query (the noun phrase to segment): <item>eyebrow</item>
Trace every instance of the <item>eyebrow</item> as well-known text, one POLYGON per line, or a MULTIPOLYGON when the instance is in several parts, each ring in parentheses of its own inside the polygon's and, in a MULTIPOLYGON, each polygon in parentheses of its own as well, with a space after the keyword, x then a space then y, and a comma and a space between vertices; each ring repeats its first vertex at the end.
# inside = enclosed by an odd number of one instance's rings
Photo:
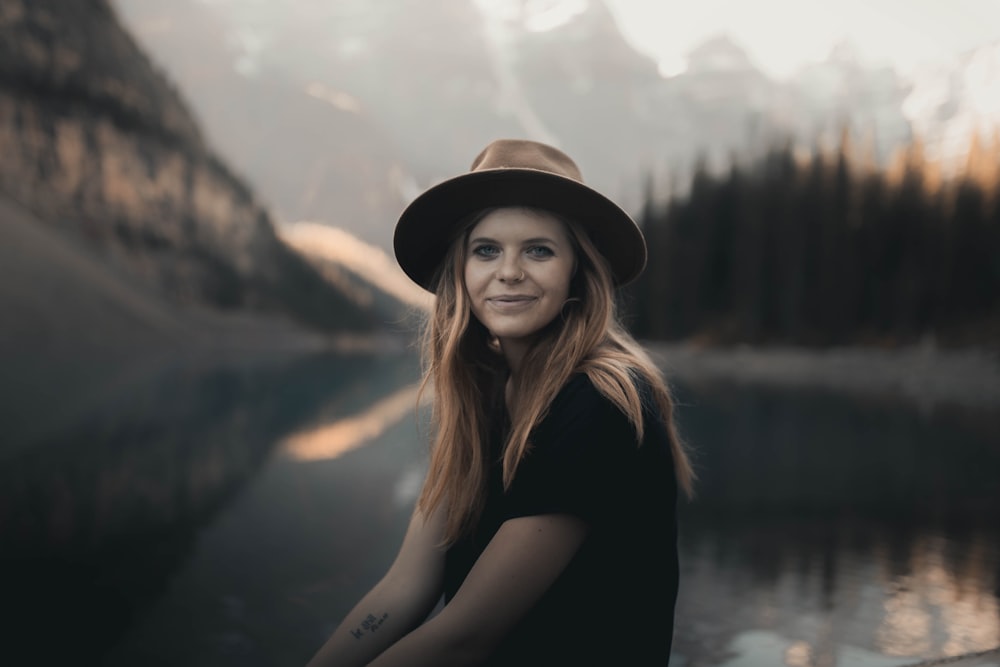
MULTIPOLYGON (((558 246, 559 244, 557 241, 548 237, 533 237, 535 238, 526 239, 520 243, 521 245, 525 245, 541 243, 547 243, 558 246)), ((492 243, 500 245, 500 242, 492 238, 486 237, 477 237, 473 239, 470 239, 469 244, 482 243, 492 243)))

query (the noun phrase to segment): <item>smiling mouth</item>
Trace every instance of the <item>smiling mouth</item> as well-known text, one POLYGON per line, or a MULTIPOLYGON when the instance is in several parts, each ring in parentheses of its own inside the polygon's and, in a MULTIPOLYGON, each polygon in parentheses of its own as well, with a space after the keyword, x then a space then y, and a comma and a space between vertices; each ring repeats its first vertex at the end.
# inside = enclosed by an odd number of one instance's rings
POLYGON ((515 309, 526 305, 536 301, 536 297, 525 295, 511 295, 507 296, 490 297, 486 299, 487 303, 498 309, 515 309))
POLYGON ((507 295, 505 296, 490 297, 486 300, 497 302, 523 302, 532 300, 536 297, 525 295, 507 295))

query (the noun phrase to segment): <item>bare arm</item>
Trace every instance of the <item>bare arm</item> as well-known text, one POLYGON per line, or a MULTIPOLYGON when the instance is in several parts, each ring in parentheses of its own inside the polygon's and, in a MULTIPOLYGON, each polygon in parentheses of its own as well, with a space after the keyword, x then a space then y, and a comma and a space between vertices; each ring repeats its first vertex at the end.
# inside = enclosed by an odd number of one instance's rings
POLYGON ((329 639, 306 667, 349 667, 366 665, 402 637, 425 620, 439 599, 443 589, 444 550, 439 546, 443 535, 443 518, 438 511, 425 521, 419 510, 414 512, 400 551, 385 577, 368 592, 347 615, 329 639))
POLYGON ((568 514, 547 514, 515 518, 504 522, 476 563, 452 601, 436 616, 396 642, 371 663, 371 667, 471 665, 483 662, 559 576, 586 538, 588 527, 583 520, 568 514))

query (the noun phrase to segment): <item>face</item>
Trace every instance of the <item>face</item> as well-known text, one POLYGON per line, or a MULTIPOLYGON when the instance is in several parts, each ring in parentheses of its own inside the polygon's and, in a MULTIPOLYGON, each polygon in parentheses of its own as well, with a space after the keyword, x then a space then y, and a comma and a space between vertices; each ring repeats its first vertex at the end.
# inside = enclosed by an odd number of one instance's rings
POLYGON ((546 212, 520 208, 500 208, 489 213, 473 227, 468 235, 464 276, 473 314, 498 340, 506 355, 514 348, 529 344, 535 335, 558 316, 569 295, 570 283, 576 264, 576 258, 569 232, 560 220, 546 212))

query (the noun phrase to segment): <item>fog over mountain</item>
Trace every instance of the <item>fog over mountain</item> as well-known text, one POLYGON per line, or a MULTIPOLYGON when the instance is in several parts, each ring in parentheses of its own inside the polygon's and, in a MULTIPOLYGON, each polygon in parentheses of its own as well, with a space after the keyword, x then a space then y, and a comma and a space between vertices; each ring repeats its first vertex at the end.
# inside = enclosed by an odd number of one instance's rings
POLYGON ((1000 42, 995 42, 966 53, 952 63, 944 63, 926 68, 914 77, 912 87, 904 105, 904 112, 914 128, 915 133, 927 142, 928 153, 932 159, 939 159, 947 165, 963 161, 969 148, 970 136, 975 135, 984 147, 1000 140, 1000 42))
MULTIPOLYGON (((686 72, 665 80, 654 62, 628 44, 603 1, 589 0, 584 11, 548 31, 535 31, 523 20, 485 15, 472 0, 449 2, 403 0, 275 3, 235 0, 156 2, 152 0, 117 0, 121 13, 137 36, 169 70, 189 98, 211 142, 243 172, 283 221, 313 220, 345 228, 369 242, 388 248, 392 225, 406 200, 434 181, 464 171, 483 144, 499 136, 530 137, 558 144, 578 160, 586 179, 634 212, 641 206, 643 178, 672 172, 680 179, 700 157, 716 165, 790 136, 806 146, 836 142, 845 126, 883 162, 912 137, 915 121, 905 102, 918 85, 887 68, 862 67, 847 44, 835 48, 826 62, 808 67, 787 82, 774 81, 756 68, 739 45, 724 37, 712 38, 690 53, 686 72)), ((922 133, 933 133, 926 124, 917 123, 922 133)))
MULTIPOLYGON (((241 311, 299 320, 333 331, 367 333, 378 325, 369 311, 335 288, 277 236, 269 213, 248 186, 213 152, 175 85, 122 27, 108 0, 66 3, 55 0, 0 0, 0 241, 7 259, 0 263, 0 334, 4 355, 25 358, 30 350, 43 360, 57 348, 68 358, 96 347, 115 351, 152 342, 181 345, 203 337, 213 320, 203 316, 206 311, 241 311)), ((216 61, 220 70, 231 71, 229 61, 216 61)))

